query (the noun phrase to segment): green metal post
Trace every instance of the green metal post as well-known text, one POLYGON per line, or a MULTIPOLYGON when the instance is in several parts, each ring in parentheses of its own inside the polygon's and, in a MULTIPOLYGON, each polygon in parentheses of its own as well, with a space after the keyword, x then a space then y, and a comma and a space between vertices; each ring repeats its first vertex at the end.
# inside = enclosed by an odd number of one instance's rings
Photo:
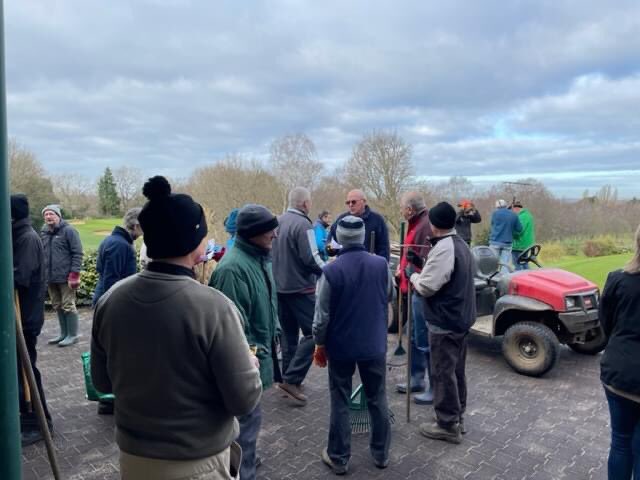
POLYGON ((11 240, 11 233, 7 147, 5 72, 4 23, 3 0, 0 0, 0 479, 17 480, 21 479, 21 453, 18 406, 16 339, 13 293, 13 266, 11 240))

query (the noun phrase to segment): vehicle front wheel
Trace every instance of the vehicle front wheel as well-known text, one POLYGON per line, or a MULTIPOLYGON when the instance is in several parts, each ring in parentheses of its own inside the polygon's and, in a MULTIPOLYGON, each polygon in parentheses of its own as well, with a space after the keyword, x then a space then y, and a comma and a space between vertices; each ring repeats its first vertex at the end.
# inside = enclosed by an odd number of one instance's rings
POLYGON ((502 345, 503 354, 508 364, 518 373, 530 376, 539 376, 543 375, 553 368, 558 359, 560 347, 557 337, 549 328, 542 324, 531 322, 521 322, 511 326, 505 333, 502 345))
POLYGON ((568 346, 573 350, 578 353, 590 355, 594 355, 603 351, 607 343, 607 339, 601 326, 599 328, 588 333, 585 343, 569 343, 568 346))

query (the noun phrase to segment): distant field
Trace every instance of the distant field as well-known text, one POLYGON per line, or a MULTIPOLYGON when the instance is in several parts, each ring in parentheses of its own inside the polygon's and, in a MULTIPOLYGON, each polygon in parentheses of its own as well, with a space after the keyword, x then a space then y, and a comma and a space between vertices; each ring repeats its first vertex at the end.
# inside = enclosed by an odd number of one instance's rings
POLYGON ((598 257, 573 256, 563 258, 558 261, 544 265, 550 267, 556 267, 564 269, 580 275, 597 284, 602 288, 609 272, 623 267, 625 263, 631 259, 632 254, 621 254, 598 257))
POLYGON ((68 221, 78 230, 84 250, 97 250, 100 243, 105 237, 109 235, 115 226, 120 224, 122 220, 121 218, 102 218, 98 219, 72 220, 68 221))

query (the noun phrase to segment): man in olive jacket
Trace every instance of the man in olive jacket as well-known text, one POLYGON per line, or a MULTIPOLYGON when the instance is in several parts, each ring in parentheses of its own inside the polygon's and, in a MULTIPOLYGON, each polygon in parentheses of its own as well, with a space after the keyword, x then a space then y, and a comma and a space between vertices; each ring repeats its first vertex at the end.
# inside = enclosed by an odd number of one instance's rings
MULTIPOLYGON (((272 270, 271 256, 272 242, 276 235, 275 230, 278 225, 277 218, 266 208, 260 205, 249 204, 244 206, 238 213, 236 220, 237 229, 234 247, 227 252, 218 265, 211 278, 210 285, 223 293, 235 303, 242 316, 245 334, 250 347, 255 348, 260 364, 260 373, 263 389, 267 389, 273 384, 274 376, 279 377, 277 357, 275 359, 275 344, 279 329, 276 290, 272 270)), ((237 441, 244 451, 240 473, 241 480, 254 480, 256 473, 256 445, 262 418, 260 403, 251 413, 237 418, 240 424, 240 434, 237 441)))
POLYGON ((44 249, 45 271, 50 299, 53 307, 57 314, 60 326, 60 335, 47 343, 64 347, 76 343, 78 338, 78 318, 76 306, 76 291, 80 285, 80 273, 82 265, 83 255, 82 246, 78 232, 62 219, 61 208, 57 205, 48 205, 42 211, 45 222, 41 231, 41 237, 44 249))

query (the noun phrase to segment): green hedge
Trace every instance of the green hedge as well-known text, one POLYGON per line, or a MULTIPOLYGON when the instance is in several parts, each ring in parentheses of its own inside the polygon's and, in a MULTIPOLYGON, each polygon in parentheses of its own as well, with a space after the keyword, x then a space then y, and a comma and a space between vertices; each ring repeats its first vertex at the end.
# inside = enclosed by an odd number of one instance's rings
POLYGON ((77 293, 77 305, 91 305, 93 296, 98 280, 99 275, 96 270, 97 251, 94 250, 84 251, 84 255, 81 273, 81 283, 77 293))

